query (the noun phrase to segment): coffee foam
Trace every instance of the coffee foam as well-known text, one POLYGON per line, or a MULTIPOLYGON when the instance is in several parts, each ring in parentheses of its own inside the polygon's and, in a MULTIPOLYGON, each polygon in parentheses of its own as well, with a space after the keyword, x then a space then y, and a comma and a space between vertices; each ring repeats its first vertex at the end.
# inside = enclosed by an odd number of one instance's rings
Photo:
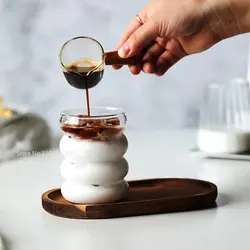
POLYGON ((73 62, 74 63, 64 65, 64 67, 63 71, 66 72, 68 71, 78 73, 86 72, 86 73, 90 71, 91 70, 95 69, 93 72, 99 72, 104 70, 104 67, 102 63, 88 58, 82 58, 80 59, 73 62), (101 65, 96 69, 95 68, 99 65, 101 65))

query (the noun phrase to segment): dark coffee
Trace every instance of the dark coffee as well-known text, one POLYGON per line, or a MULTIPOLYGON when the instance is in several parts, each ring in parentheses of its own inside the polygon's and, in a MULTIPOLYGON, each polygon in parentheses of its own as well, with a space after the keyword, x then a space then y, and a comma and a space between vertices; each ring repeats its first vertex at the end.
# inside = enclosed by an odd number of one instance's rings
POLYGON ((94 70, 98 65, 98 63, 96 63, 88 59, 81 59, 83 60, 76 61, 69 65, 65 65, 65 69, 63 71, 65 77, 71 86, 72 86, 79 89, 85 89, 86 91, 86 99, 88 115, 88 116, 92 115, 90 113, 89 88, 92 88, 98 84, 102 78, 103 77, 104 69, 102 65, 98 68, 94 70), (92 72, 90 71, 95 70, 92 72))
POLYGON ((85 65, 83 66, 81 65, 81 61, 78 61, 64 67, 67 69, 63 71, 65 77, 71 86, 72 86, 78 89, 87 89, 95 87, 101 80, 103 76, 104 71, 103 66, 102 66, 93 72, 89 74, 88 74, 91 70, 95 69, 97 65, 90 61, 85 60, 83 64, 85 65))

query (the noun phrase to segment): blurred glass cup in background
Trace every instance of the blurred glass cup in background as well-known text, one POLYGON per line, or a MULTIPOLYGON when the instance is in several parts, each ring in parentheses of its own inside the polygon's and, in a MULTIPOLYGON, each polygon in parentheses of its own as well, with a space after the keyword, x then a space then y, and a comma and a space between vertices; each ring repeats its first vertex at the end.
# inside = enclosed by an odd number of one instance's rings
POLYGON ((250 98, 249 85, 247 81, 241 78, 235 78, 225 83, 217 82, 212 82, 205 89, 200 111, 200 121, 197 142, 200 151, 210 153, 237 153, 244 152, 249 150, 250 126, 250 98))

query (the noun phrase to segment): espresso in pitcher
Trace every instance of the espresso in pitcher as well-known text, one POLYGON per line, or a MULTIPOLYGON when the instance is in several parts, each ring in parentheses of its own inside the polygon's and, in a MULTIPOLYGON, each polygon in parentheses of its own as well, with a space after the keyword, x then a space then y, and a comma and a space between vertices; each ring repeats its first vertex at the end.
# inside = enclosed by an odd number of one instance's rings
POLYGON ((90 112, 89 93, 89 88, 92 88, 98 84, 101 80, 103 76, 104 70, 104 68, 101 64, 101 66, 97 68, 98 64, 98 63, 88 59, 83 59, 74 62, 71 64, 63 66, 66 68, 63 71, 65 77, 70 84, 72 86, 78 89, 85 89, 86 93, 86 100, 87 104, 88 116, 90 116, 90 112))
POLYGON ((95 69, 98 65, 98 63, 88 59, 83 59, 64 66, 65 68, 63 72, 68 82, 74 87, 80 89, 92 88, 98 84, 102 78, 104 71, 104 69, 102 65, 97 69, 94 71, 90 73, 89 72, 95 69))

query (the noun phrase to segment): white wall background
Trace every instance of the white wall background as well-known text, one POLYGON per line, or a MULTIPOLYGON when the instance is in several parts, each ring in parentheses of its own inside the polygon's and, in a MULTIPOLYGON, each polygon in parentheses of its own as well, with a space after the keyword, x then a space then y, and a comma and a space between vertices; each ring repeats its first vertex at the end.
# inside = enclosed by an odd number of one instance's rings
MULTIPOLYGON (((75 36, 83 35, 92 36, 102 43, 106 51, 114 50, 119 38, 129 21, 147 2, 143 0, 91 0, 0 0, 0 95, 4 96, 6 101, 29 105, 45 117, 56 132, 59 130, 58 125, 59 114, 63 109, 80 108, 85 106, 85 93, 73 88, 68 85, 61 72, 58 56, 61 45, 67 40, 75 36)), ((198 118, 199 100, 202 88, 208 82, 214 79, 230 78, 236 76, 245 76, 248 50, 248 36, 240 36, 224 42, 202 54, 186 58, 171 69, 165 76, 160 78, 155 76, 142 74, 138 76, 132 76, 126 68, 116 72, 110 68, 106 69, 105 76, 101 84, 91 90, 91 105, 99 105, 118 106, 126 110, 129 121, 129 126, 133 128, 165 128, 195 126, 198 118)))

